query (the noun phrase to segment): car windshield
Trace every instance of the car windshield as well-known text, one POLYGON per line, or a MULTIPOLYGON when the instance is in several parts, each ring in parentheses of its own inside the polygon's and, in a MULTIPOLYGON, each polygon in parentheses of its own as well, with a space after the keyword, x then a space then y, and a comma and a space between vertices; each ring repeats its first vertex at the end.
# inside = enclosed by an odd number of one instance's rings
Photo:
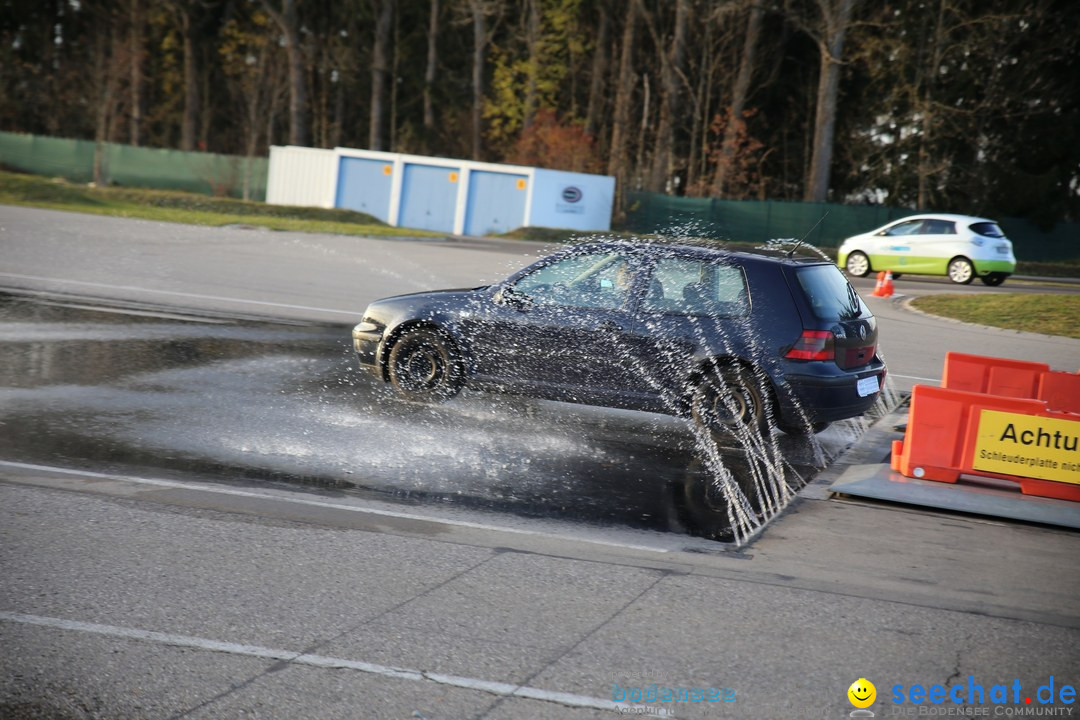
POLYGON ((992 238, 1004 238, 1005 236, 1003 232, 997 224, 993 222, 979 222, 971 224, 970 229, 979 235, 992 238))
POLYGON ((799 269, 797 273, 798 281, 810 303, 816 317, 825 320, 851 320, 870 316, 870 312, 856 292, 844 277, 837 267, 830 265, 815 265, 799 269))

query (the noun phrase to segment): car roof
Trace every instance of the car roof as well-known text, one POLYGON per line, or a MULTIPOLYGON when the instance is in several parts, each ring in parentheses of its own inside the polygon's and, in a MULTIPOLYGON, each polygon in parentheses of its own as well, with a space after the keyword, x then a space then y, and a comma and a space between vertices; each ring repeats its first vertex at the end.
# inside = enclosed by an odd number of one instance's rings
POLYGON ((973 223, 980 222, 996 223, 996 221, 988 218, 946 213, 936 213, 928 214, 924 213, 907 216, 891 221, 882 227, 894 224, 897 222, 924 219, 943 220, 957 222, 969 222, 973 223))
POLYGON ((700 244, 689 242, 631 242, 614 240, 612 241, 591 241, 571 246, 567 251, 590 249, 631 251, 635 253, 653 256, 679 255, 715 259, 730 258, 744 263, 783 264, 797 265, 816 264, 833 264, 831 260, 823 257, 794 256, 788 257, 786 250, 756 249, 752 251, 727 249, 712 242, 704 241, 700 244))

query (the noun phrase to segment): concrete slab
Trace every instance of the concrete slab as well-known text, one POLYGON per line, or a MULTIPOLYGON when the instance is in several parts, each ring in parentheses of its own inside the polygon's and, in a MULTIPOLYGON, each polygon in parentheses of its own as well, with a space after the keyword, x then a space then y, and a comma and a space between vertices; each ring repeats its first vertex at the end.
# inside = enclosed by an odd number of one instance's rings
POLYGON ((932 508, 1076 529, 1080 529, 1080 503, 1021 494, 1018 484, 987 478, 962 477, 960 482, 954 484, 907 478, 884 464, 849 465, 829 489, 833 495, 844 495, 932 508))

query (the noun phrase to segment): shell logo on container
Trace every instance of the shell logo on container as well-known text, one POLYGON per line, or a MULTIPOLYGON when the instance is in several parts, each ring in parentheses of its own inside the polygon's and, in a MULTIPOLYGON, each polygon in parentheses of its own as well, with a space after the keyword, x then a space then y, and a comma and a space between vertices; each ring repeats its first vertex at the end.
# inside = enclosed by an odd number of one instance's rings
POLYGON ((383 166, 383 174, 386 175, 391 175, 392 173, 392 165, 388 164, 383 166))
POLYGON ((457 172, 450 172, 448 178, 450 183, 457 183, 458 181, 459 176, 457 172))
POLYGON ((516 182, 516 188, 519 190, 525 190, 527 185, 527 181, 523 178, 519 178, 516 182))

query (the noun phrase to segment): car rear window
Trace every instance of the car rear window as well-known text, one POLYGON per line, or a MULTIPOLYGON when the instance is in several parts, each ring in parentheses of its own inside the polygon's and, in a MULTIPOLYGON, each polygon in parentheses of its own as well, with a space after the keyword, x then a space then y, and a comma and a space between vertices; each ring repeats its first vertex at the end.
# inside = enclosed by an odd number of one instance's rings
POLYGON ((979 222, 971 224, 970 229, 981 236, 993 238, 1004 238, 1005 236, 1003 232, 997 224, 992 222, 979 222))
POLYGON ((796 272, 798 281, 816 317, 820 319, 838 321, 868 317, 872 314, 837 267, 832 265, 814 265, 800 268, 796 272))

